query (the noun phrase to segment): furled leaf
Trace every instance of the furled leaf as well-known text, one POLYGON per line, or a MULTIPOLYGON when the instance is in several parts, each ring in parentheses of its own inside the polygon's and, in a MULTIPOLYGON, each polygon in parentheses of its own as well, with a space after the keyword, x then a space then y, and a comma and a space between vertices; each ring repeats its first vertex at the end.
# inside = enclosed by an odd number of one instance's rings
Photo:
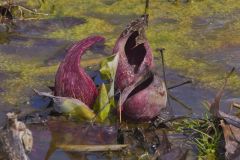
POLYGON ((232 68, 232 69, 227 75, 224 81, 224 83, 221 89, 220 89, 215 97, 213 102, 211 103, 210 108, 210 112, 213 116, 217 117, 221 117, 220 113, 219 115, 220 103, 221 99, 224 92, 224 90, 226 86, 228 79, 233 73, 235 69, 236 68, 232 68))
MULTIPOLYGON (((120 99, 118 105, 125 117, 132 120, 145 121, 151 120, 157 116, 160 115, 161 111, 166 107, 167 99, 167 93, 165 85, 163 80, 156 74, 150 71, 147 71, 147 73, 143 73, 136 78, 139 78, 135 80, 133 84, 125 88, 121 93, 120 99)), ((121 119, 121 114, 120 117, 121 119)))
POLYGON ((133 90, 147 79, 152 76, 153 76, 152 73, 153 72, 148 72, 146 73, 145 73, 138 77, 138 79, 131 85, 125 88, 122 92, 120 96, 120 100, 119 101, 118 106, 122 106, 123 104, 126 100, 129 95, 133 90))
POLYGON ((53 99, 54 103, 54 108, 57 112, 65 114, 69 114, 73 116, 76 116, 82 119, 87 120, 91 120, 96 116, 94 112, 85 104, 81 101, 77 99, 65 97, 53 96, 52 94, 44 92, 40 92, 36 90, 35 91, 38 95, 48 97, 53 99))
POLYGON ((105 84, 102 84, 100 88, 100 92, 94 105, 94 110, 96 114, 97 112, 98 116, 98 117, 100 121, 104 121, 108 116, 111 106, 108 96, 107 90, 105 84))
POLYGON ((119 56, 119 54, 116 54, 116 55, 109 57, 101 63, 101 68, 100 70, 102 78, 106 80, 111 80, 111 86, 109 91, 108 94, 109 97, 113 97, 114 95, 114 84, 116 72, 118 64, 119 56))
POLYGON ((108 65, 108 62, 112 61, 114 59, 115 55, 111 55, 113 56, 108 57, 101 62, 101 66, 100 70, 102 79, 107 80, 111 79, 111 74, 110 69, 108 65))
POLYGON ((231 115, 223 112, 221 111, 220 110, 220 102, 225 88, 227 83, 228 78, 230 77, 234 70, 234 67, 228 74, 226 78, 225 79, 224 83, 222 87, 218 92, 214 100, 212 104, 211 102, 210 108, 210 112, 213 116, 218 118, 223 119, 228 123, 239 128, 240 128, 240 118, 239 118, 236 116, 231 115))

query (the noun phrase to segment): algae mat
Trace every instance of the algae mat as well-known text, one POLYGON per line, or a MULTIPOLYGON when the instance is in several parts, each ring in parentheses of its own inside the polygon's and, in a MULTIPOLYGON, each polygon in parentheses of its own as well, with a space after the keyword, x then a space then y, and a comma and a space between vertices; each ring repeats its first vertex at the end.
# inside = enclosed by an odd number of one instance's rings
MULTIPOLYGON (((97 1, 93 0, 47 0, 43 2, 35 0, 27 0, 19 2, 30 8, 35 8, 40 12, 45 13, 49 13, 49 16, 38 15, 35 20, 15 20, 16 27, 9 33, 1 32, 0 37, 0 75, 1 83, 0 85, 1 103, 22 106, 28 104, 30 96, 33 94, 31 88, 36 88, 45 90, 54 84, 54 76, 59 62, 64 56, 66 49, 74 42, 91 35, 101 35, 107 38, 104 45, 100 45, 91 50, 85 58, 86 60, 85 66, 98 63, 98 59, 110 54, 113 46, 117 38, 128 22, 140 16, 144 11, 145 0, 101 0, 97 1)), ((239 66, 240 58, 238 54, 240 51, 240 2, 236 0, 193 0, 189 2, 170 2, 166 0, 151 0, 149 8, 149 26, 147 30, 148 39, 156 57, 160 57, 154 49, 161 47, 166 48, 165 58, 167 66, 185 77, 192 78, 203 87, 208 88, 219 88, 222 84, 226 72, 233 66, 237 68, 237 72, 229 79, 228 89, 238 95, 240 87, 239 66)))

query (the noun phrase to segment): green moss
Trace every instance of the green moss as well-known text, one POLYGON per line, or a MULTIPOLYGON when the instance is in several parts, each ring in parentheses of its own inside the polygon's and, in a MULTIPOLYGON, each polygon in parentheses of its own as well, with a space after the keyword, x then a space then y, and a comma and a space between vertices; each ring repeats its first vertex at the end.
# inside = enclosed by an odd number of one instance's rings
POLYGON ((73 28, 60 29, 51 33, 45 36, 52 38, 56 38, 69 40, 73 40, 78 41, 76 40, 82 39, 86 37, 94 34, 95 35, 104 35, 108 33, 112 33, 114 28, 115 27, 102 20, 88 17, 87 20, 86 24, 81 25, 72 27, 73 28))
MULTIPOLYGON (((15 55, 13 56, 6 55, 4 54, 0 54, 0 71, 12 75, 10 78, 7 78, 1 82, 0 87, 1 88, 7 91, 1 94, 1 97, 7 102, 14 105, 20 104, 27 101, 28 100, 30 95, 33 88, 45 88, 48 86, 52 86, 54 85, 54 81, 56 70, 57 72, 58 65, 47 66, 43 66, 42 62, 35 60, 32 59, 24 60, 20 57, 15 55)), ((89 58, 82 62, 81 65, 82 67, 86 67, 90 65, 94 65, 99 64, 102 59, 103 61, 103 59, 102 55, 101 57, 97 56, 96 58, 89 58)))
MULTIPOLYGON (((236 33, 240 30, 239 11, 240 1, 232 0, 193 0, 189 3, 173 3, 163 0, 159 1, 150 1, 149 12, 149 26, 146 33, 153 51, 160 46, 166 48, 166 63, 169 68, 175 69, 183 74, 196 80, 208 87, 218 88, 222 85, 222 81, 227 71, 221 66, 223 65, 206 60, 198 60, 193 57, 189 56, 189 53, 204 54, 210 54, 219 49, 229 46, 236 46, 240 45, 240 36, 236 33)), ((108 5, 103 1, 87 0, 49 0, 39 4, 36 0, 28 0, 27 5, 31 8, 37 8, 39 12, 50 13, 52 15, 40 17, 45 18, 54 19, 67 17, 86 18, 86 23, 78 25, 74 25, 69 28, 57 28, 53 31, 47 33, 41 36, 46 38, 55 38, 67 40, 77 41, 90 35, 101 35, 106 37, 106 46, 112 48, 121 31, 123 30, 127 23, 122 23, 122 17, 133 17, 144 13, 145 0, 121 0, 108 5)), ((23 91, 32 87, 46 86, 48 84, 53 84, 54 76, 57 66, 45 67, 41 67, 43 63, 36 60, 32 61, 20 57, 16 57, 0 54, 1 72, 18 73, 16 78, 6 80, 0 85, 6 89, 3 96, 6 100, 12 103, 17 103, 20 96, 23 91), (46 77, 50 76, 49 80, 45 81, 46 77)), ((236 74, 229 79, 229 89, 236 91, 240 91, 240 76, 236 74)), ((26 45, 31 46, 31 41, 26 45)), ((159 53, 154 52, 155 56, 159 53)), ((133 19, 128 19, 129 22, 133 19)))
POLYGON ((1 62, 0 70, 5 73, 13 74, 13 72, 15 76, 11 78, 4 80, 0 85, 6 92, 3 92, 1 96, 6 102, 13 104, 19 104, 26 101, 28 98, 26 94, 28 94, 26 92, 36 87, 52 85, 54 79, 50 80, 46 80, 46 76, 50 76, 54 77, 54 74, 58 66, 43 67, 42 68, 40 63, 36 61, 28 60, 18 60, 22 58, 20 57, 14 56, 11 56, 0 54, 0 64, 1 62), (45 77, 44 79, 40 79, 39 77, 45 77))

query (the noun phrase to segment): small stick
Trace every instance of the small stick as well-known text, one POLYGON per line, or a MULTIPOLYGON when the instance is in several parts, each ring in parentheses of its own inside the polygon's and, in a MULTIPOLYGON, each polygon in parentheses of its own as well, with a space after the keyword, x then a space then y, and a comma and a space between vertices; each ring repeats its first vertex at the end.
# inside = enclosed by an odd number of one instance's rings
POLYGON ((12 5, 10 6, 17 7, 21 10, 24 10, 28 12, 36 15, 40 15, 49 16, 49 14, 45 13, 40 13, 34 10, 32 10, 20 5, 12 5))
MULTIPOLYGON (((166 75, 165 68, 164 56, 163 51, 166 49, 164 48, 157 48, 157 51, 159 51, 161 55, 162 65, 163 70, 162 68, 163 75, 164 81, 164 82, 167 89, 168 94, 167 97, 168 99, 170 94, 171 93, 169 93, 167 85, 166 75)), ((173 110, 171 106, 169 99, 167 102, 170 108, 170 111, 173 116, 173 110)))
POLYGON ((186 84, 192 83, 192 80, 188 80, 188 81, 183 82, 179 84, 177 84, 173 86, 166 88, 169 90, 179 87, 186 84))
POLYGON ((163 74, 164 82, 167 88, 166 78, 165 65, 164 61, 164 57, 163 50, 164 52, 165 48, 157 48, 157 51, 159 51, 161 56, 162 63, 162 67, 163 69, 162 70, 163 74))
POLYGON ((168 94, 170 98, 171 98, 185 108, 192 111, 192 108, 187 105, 178 99, 174 96, 169 93, 168 94))
POLYGON ((112 145, 57 145, 57 148, 60 149, 67 151, 76 152, 91 152, 108 151, 118 151, 123 149, 127 147, 129 145, 125 144, 114 144, 112 145))
POLYGON ((149 16, 148 12, 149 4, 149 0, 146 0, 145 3, 145 7, 144 14, 143 14, 145 21, 147 27, 148 25, 148 16, 149 16))
POLYGON ((145 8, 144 15, 147 15, 148 14, 149 4, 149 0, 146 0, 145 4, 145 8))
POLYGON ((39 20, 45 20, 47 18, 43 18, 37 17, 35 18, 30 18, 18 19, 14 19, 17 20, 22 21, 26 21, 39 20))
POLYGON ((122 111, 122 105, 121 98, 120 96, 119 102, 120 100, 119 104, 121 104, 119 107, 120 111, 119 112, 119 119, 121 125, 122 117, 122 113, 121 115, 122 111))
POLYGON ((233 102, 232 106, 236 108, 240 109, 240 103, 233 102))

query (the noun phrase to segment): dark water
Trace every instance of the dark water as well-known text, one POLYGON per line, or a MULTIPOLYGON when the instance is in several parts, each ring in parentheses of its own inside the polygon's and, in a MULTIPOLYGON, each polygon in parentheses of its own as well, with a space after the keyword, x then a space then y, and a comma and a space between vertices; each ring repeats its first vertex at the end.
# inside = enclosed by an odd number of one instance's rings
POLYGON ((71 159, 91 159, 89 160, 98 159, 106 159, 106 155, 103 153, 84 153, 64 152, 56 147, 59 145, 66 144, 87 144, 91 145, 98 144, 116 144, 116 137, 117 131, 116 127, 112 126, 96 126, 98 125, 89 126, 89 124, 82 124, 70 122, 62 121, 49 121, 47 126, 31 126, 30 129, 32 130, 35 142, 34 148, 30 155, 30 159, 40 160, 47 159, 51 160, 58 159, 70 160, 71 159))

